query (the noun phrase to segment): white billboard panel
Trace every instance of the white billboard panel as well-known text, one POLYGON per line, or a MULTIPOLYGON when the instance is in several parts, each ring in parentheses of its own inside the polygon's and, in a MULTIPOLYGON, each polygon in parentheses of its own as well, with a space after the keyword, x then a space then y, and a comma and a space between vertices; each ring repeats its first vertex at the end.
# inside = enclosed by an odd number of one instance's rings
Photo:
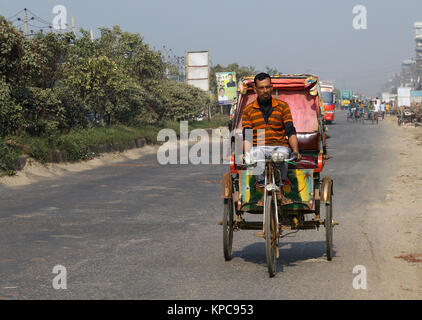
POLYGON ((192 52, 187 52, 186 59, 186 81, 187 83, 205 91, 209 92, 209 51, 194 51, 192 52))
POLYGON ((398 105, 399 107, 404 106, 409 106, 410 108, 411 104, 410 98, 411 96, 411 88, 404 87, 400 87, 399 89, 398 87, 398 105))
POLYGON ((208 78, 208 71, 209 73, 208 66, 206 67, 188 67, 187 71, 187 75, 188 79, 204 79, 208 78))
POLYGON ((187 83, 198 88, 203 90, 207 92, 209 91, 209 80, 207 79, 196 79, 198 80, 191 79, 193 80, 188 80, 187 83))
POLYGON ((207 51, 205 52, 188 52, 188 56, 189 58, 188 62, 188 66, 207 66, 208 68, 209 60, 209 52, 207 51))

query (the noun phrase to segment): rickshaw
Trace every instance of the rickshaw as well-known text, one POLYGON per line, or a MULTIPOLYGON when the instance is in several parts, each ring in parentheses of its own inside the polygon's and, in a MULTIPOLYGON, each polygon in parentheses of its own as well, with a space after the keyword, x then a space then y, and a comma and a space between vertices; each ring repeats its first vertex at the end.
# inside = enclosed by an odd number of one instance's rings
POLYGON ((354 122, 356 121, 356 107, 350 107, 346 112, 346 121, 349 122, 351 121, 354 122))
POLYGON ((369 110, 368 106, 364 106, 363 109, 363 111, 361 119, 361 123, 364 124, 365 124, 365 121, 371 121, 372 124, 374 124, 375 119, 374 112, 369 110))
POLYGON ((279 154, 273 153, 270 158, 260 160, 265 163, 265 187, 260 189, 256 183, 253 168, 257 166, 259 160, 252 161, 246 157, 242 158, 242 113, 245 107, 256 99, 253 78, 247 78, 241 81, 234 116, 230 126, 231 134, 231 143, 230 172, 223 174, 223 188, 222 197, 224 201, 223 220, 223 249, 225 261, 231 260, 233 237, 234 232, 242 230, 256 230, 255 236, 265 239, 267 265, 270 278, 276 275, 276 258, 279 258, 279 241, 287 235, 302 230, 318 229, 324 225, 326 240, 326 257, 328 261, 332 261, 333 251, 333 226, 339 223, 333 220, 333 180, 329 177, 321 178, 326 156, 326 144, 324 123, 321 111, 323 104, 318 77, 310 75, 279 75, 271 78, 273 89, 273 97, 289 103, 299 143, 299 150, 302 156, 302 160, 288 159, 279 154), (282 190, 283 195, 292 202, 284 205, 276 199, 275 188, 276 164, 282 162, 288 162, 288 174, 282 190), (262 215, 260 219, 253 221, 246 221, 247 213, 253 216, 262 215), (264 192, 264 205, 259 207, 258 202, 262 197, 264 192), (321 211, 324 211, 324 219, 321 219, 321 211))
POLYGON ((346 120, 347 122, 351 121, 355 123, 360 122, 362 117, 361 112, 361 110, 359 105, 353 104, 350 108, 346 113, 346 120))

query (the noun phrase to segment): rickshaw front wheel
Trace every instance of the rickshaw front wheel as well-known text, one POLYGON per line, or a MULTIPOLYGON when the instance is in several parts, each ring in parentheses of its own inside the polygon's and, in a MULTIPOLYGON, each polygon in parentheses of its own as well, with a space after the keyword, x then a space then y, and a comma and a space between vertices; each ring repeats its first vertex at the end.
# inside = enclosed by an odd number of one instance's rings
POLYGON ((333 239, 333 227, 332 223, 333 219, 332 206, 332 195, 330 201, 325 204, 326 211, 325 222, 324 221, 326 232, 326 250, 327 260, 330 261, 332 260, 333 239))
POLYGON ((276 273, 276 259, 275 259, 278 240, 277 237, 276 226, 275 207, 274 200, 272 195, 267 195, 264 208, 265 224, 265 229, 264 227, 265 232, 266 248, 266 257, 269 275, 270 277, 274 277, 276 273))
POLYGON ((233 215, 234 217, 233 210, 233 200, 231 199, 224 199, 223 222, 223 243, 224 257, 226 261, 227 261, 231 260, 232 256, 233 231, 233 215))

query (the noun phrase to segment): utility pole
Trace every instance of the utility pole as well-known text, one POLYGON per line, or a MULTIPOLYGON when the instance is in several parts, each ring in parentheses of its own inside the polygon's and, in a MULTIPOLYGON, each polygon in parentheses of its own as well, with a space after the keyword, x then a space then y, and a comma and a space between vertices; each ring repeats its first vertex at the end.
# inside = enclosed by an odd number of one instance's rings
POLYGON ((25 31, 25 35, 27 38, 29 34, 28 19, 27 10, 28 9, 24 8, 24 17, 25 31))
POLYGON ((72 31, 76 38, 75 26, 74 22, 74 18, 72 15, 72 31))

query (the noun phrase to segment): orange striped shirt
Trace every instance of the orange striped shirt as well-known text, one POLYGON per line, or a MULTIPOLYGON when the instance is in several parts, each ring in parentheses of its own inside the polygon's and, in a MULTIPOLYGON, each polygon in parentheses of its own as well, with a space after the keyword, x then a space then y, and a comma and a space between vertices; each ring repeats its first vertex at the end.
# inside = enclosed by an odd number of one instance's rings
POLYGON ((278 99, 272 98, 272 106, 273 110, 271 115, 266 123, 263 115, 257 100, 246 106, 242 114, 242 128, 249 128, 253 129, 253 146, 261 145, 274 146, 284 146, 289 147, 288 139, 286 135, 285 124, 288 122, 293 122, 289 105, 285 102, 278 99), (266 130, 258 134, 257 130, 263 129, 266 130))

